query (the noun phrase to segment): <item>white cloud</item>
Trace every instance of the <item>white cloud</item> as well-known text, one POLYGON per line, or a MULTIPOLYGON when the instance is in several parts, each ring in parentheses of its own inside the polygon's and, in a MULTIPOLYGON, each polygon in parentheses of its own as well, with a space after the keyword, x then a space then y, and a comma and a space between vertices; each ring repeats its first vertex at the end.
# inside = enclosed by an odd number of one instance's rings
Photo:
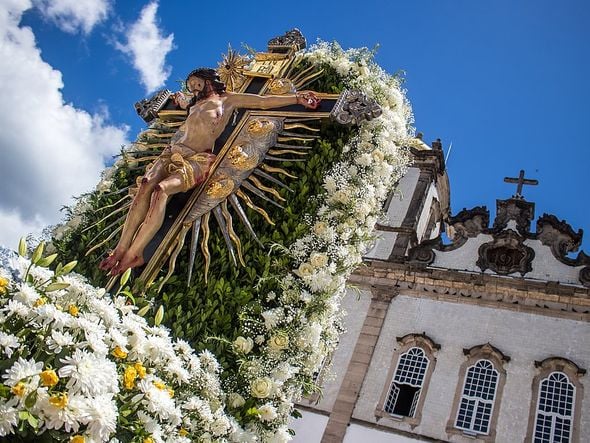
POLYGON ((134 67, 139 71, 141 80, 148 93, 155 91, 158 87, 162 86, 170 74, 171 70, 170 67, 165 65, 165 60, 166 56, 174 47, 173 43, 174 33, 165 37, 158 27, 156 15, 158 6, 158 2, 154 1, 145 6, 141 12, 139 19, 132 25, 126 35, 127 42, 124 44, 117 44, 116 48, 131 56, 134 67))
POLYGON ((75 33, 79 30, 86 34, 90 33, 94 26, 100 22, 106 19, 110 9, 110 0, 34 0, 35 7, 38 7, 44 16, 55 23, 62 30, 69 33, 75 33))
POLYGON ((44 225, 55 224, 61 220, 60 208, 73 202, 72 197, 93 189, 97 182, 104 167, 104 160, 119 151, 121 145, 127 143, 126 136, 128 128, 108 125, 105 113, 93 115, 64 102, 61 90, 63 86, 61 73, 42 60, 31 28, 19 26, 22 13, 31 7, 31 1, 12 0, 0 6, 0 60, 10 60, 0 68, 0 96, 7 105, 0 116, 0 242, 13 247, 18 242, 18 238, 32 230, 37 234, 44 225))

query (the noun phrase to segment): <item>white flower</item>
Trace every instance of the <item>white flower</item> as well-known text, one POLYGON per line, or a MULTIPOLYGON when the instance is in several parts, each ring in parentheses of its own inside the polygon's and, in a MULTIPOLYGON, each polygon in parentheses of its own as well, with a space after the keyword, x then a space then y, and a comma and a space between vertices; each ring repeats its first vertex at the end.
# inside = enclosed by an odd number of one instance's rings
POLYGON ((30 377, 38 377, 43 368, 43 362, 37 362, 33 359, 26 360, 21 357, 6 371, 3 377, 5 379, 4 384, 11 387, 16 385, 17 383, 30 377))
POLYGON ((87 421, 88 417, 86 411, 87 405, 87 401, 82 395, 76 394, 69 395, 65 394, 62 403, 64 407, 53 404, 52 400, 54 397, 45 392, 38 398, 38 406, 44 417, 44 424, 47 429, 59 429, 63 428, 66 432, 78 432, 79 426, 87 421))
POLYGON ((261 314, 264 319, 265 325, 268 330, 272 329, 278 324, 282 317, 282 309, 278 308, 265 311, 261 314))
POLYGON ((14 296, 14 300, 23 303, 24 305, 31 306, 40 298, 40 294, 32 287, 26 283, 20 284, 20 289, 14 296))
POLYGON ((231 408, 238 408, 244 405, 245 404, 245 400, 240 394, 236 393, 230 393, 228 397, 228 403, 231 408))
POLYGON ((19 340, 16 336, 11 334, 7 334, 4 332, 0 331, 0 348, 5 355, 10 358, 14 350, 19 347, 19 340))
POLYGON ((239 336, 234 340, 233 345, 234 349, 245 354, 248 354, 253 348, 254 343, 253 342, 252 338, 248 337, 246 338, 242 336, 239 336))
POLYGON ((306 277, 310 276, 313 272, 313 267, 310 263, 304 262, 300 264, 300 265, 296 271, 294 271, 297 275, 303 278, 306 277))
POLYGON ((112 397, 112 394, 104 394, 95 396, 87 401, 86 410, 87 431, 96 441, 105 441, 115 432, 116 428, 118 412, 116 404, 112 397))
POLYGON ((201 364, 207 371, 211 372, 215 372, 219 371, 219 364, 216 359, 214 355, 208 350, 203 350, 199 355, 200 360, 201 364))
POLYGON ((287 428, 283 427, 280 427, 273 436, 269 439, 269 443, 285 443, 293 439, 287 428))
POLYGON ((274 389, 274 385, 271 379, 267 377, 263 377, 253 380, 250 386, 252 395, 257 398, 266 398, 270 396, 274 389))
POLYGON ((326 266, 328 262, 328 258, 326 254, 315 252, 311 254, 310 259, 310 264, 315 268, 320 268, 326 266))
POLYGON ((4 312, 6 312, 8 317, 14 315, 18 317, 24 318, 28 317, 31 313, 30 308, 24 304, 18 301, 14 300, 9 300, 7 305, 3 309, 4 312))
POLYGON ((268 422, 276 419, 277 417, 277 411, 275 407, 271 404, 270 403, 266 403, 266 404, 258 408, 259 416, 261 421, 268 422))
POLYGON ((16 427, 18 423, 18 410, 13 407, 8 405, 4 399, 5 398, 0 397, 0 437, 3 437, 13 433, 14 427, 16 427))
POLYGON ((65 378, 69 378, 66 387, 74 393, 81 393, 85 395, 97 395, 118 392, 118 379, 116 366, 114 362, 108 360, 104 357, 95 355, 76 348, 73 355, 60 360, 65 365, 58 372, 59 376, 65 378))
POLYGON ((210 429, 214 436, 218 437, 224 434, 230 430, 230 424, 228 419, 224 417, 220 417, 215 420, 211 425, 210 429))
POLYGON ((273 351, 278 351, 283 350, 287 348, 289 344, 289 337, 285 332, 281 331, 272 335, 268 343, 269 348, 273 351))

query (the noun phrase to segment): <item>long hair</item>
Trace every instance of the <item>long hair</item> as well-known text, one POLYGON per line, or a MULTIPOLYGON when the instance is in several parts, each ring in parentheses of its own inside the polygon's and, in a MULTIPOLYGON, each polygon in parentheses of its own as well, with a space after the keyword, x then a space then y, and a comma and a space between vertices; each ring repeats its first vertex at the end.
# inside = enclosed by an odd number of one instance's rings
POLYGON ((184 84, 188 84, 188 80, 192 77, 196 77, 204 80, 209 84, 209 88, 205 88, 192 98, 187 109, 190 109, 196 102, 205 98, 213 93, 221 95, 226 91, 226 86, 220 79, 219 75, 216 70, 209 68, 197 68, 189 73, 184 84))

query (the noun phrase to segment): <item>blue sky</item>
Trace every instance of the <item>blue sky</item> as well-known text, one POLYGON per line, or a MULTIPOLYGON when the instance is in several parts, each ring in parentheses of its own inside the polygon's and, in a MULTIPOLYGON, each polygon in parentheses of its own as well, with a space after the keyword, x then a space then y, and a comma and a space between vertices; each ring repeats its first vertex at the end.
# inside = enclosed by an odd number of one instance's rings
MULTIPOLYGON (((9 158, 0 169, 0 222, 7 228, 0 241, 12 245, 17 230, 57 222, 59 206, 70 203, 69 196, 88 190, 97 181, 101 163, 118 151, 120 144, 133 139, 143 126, 132 105, 158 87, 157 80, 170 90, 196 66, 216 66, 228 44, 239 50, 243 43, 263 51, 268 39, 298 26, 311 44, 317 39, 338 40, 343 47, 378 46, 377 60, 388 72, 405 71, 408 94, 414 110, 416 127, 428 142, 441 137, 445 151, 453 143, 448 165, 453 214, 465 207, 485 205, 494 212, 496 198, 508 198, 514 191, 514 186, 503 183, 504 176, 517 176, 520 169, 541 182, 537 187, 525 187, 524 197, 536 203, 536 217, 547 211, 588 232, 590 228, 586 178, 590 163, 590 138, 585 132, 590 121, 590 29, 590 3, 586 1, 429 1, 217 2, 171 2, 78 0, 79 10, 63 0, 7 0, 1 8, 2 39, 18 46, 3 54, 0 91, 23 111, 0 119, 0 145, 9 158), (158 71, 140 60, 150 57, 150 49, 163 66, 158 71), (83 166, 65 165, 73 156, 64 151, 75 138, 74 156, 83 166), (35 129, 33 121, 43 118, 49 112, 51 128, 35 129), (20 60, 17 51, 23 51, 22 69, 7 66, 6 60, 20 60), (52 106, 31 116, 30 110, 48 103, 52 106), (57 132, 65 114, 72 121, 57 132), (64 184, 59 181, 68 174, 75 177, 64 184), (27 38, 25 28, 30 27, 34 40, 27 38), (10 35, 11 30, 22 34, 19 40, 10 35)), ((590 232, 583 244, 590 253, 590 232)))

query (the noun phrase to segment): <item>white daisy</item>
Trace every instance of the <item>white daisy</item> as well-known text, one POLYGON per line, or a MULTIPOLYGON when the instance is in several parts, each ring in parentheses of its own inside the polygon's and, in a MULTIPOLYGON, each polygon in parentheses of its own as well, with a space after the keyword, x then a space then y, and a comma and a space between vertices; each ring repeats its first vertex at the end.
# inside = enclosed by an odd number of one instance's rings
POLYGON ((118 392, 118 377, 115 363, 112 362, 103 357, 95 355, 77 348, 71 357, 66 357, 60 361, 65 364, 58 372, 60 377, 69 378, 66 387, 74 393, 81 393, 85 395, 97 395, 118 392))
POLYGON ((38 377, 42 370, 43 366, 43 362, 37 362, 33 359, 26 360, 19 356, 19 359, 10 367, 3 376, 5 380, 4 384, 11 387, 16 385, 17 383, 30 377, 38 377))
POLYGON ((88 416, 87 420, 87 430, 94 439, 98 441, 106 441, 110 435, 114 433, 116 429, 117 419, 118 413, 117 406, 113 398, 112 394, 103 394, 93 397, 87 401, 86 412, 88 416))
POLYGON ((19 338, 11 334, 7 334, 4 332, 0 331, 0 349, 9 359, 16 348, 20 347, 19 346, 19 338))
POLYGON ((3 437, 13 433, 14 427, 16 427, 18 423, 18 410, 13 407, 8 405, 4 399, 0 397, 0 437, 3 437))

